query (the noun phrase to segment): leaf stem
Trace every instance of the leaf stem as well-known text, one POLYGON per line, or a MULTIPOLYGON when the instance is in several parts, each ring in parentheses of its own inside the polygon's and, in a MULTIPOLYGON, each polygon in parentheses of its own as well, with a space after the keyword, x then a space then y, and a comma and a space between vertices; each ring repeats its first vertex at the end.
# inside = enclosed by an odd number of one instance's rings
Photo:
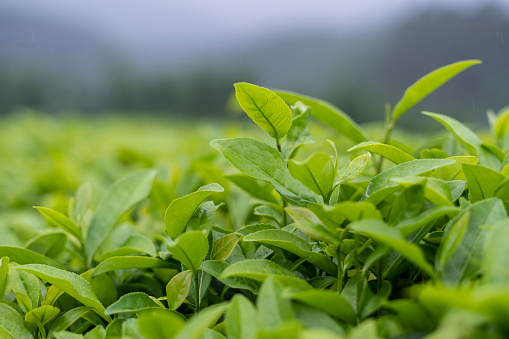
POLYGON ((200 306, 200 292, 199 285, 198 272, 195 270, 193 270, 193 275, 195 287, 195 314, 199 312, 200 306))
MULTIPOLYGON (((393 120, 393 116, 391 110, 391 106, 390 104, 386 104, 385 109, 385 133, 383 141, 384 144, 388 144, 390 140, 391 135, 395 126, 395 121, 393 120)), ((384 158, 381 156, 379 161, 377 165, 377 173, 378 175, 381 171, 382 164, 384 158)))
POLYGON ((341 251, 340 252, 340 247, 338 244, 337 249, 337 267, 338 265, 337 274, 337 291, 340 295, 341 294, 343 286, 343 272, 342 263, 340 259, 341 251))
MULTIPOLYGON (((287 205, 286 200, 285 202, 284 197, 282 197, 282 227, 285 227, 287 222, 287 215, 285 209, 287 205)), ((276 138, 275 136, 276 141, 276 145, 277 149, 282 156, 282 150, 281 146, 280 141, 276 133, 276 138)))

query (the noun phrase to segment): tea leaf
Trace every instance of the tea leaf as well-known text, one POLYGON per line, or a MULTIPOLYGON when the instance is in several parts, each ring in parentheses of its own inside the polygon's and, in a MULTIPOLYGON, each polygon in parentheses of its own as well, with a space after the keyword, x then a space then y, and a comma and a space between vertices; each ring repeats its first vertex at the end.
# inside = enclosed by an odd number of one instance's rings
POLYGON ((352 147, 348 150, 348 152, 364 150, 373 153, 380 155, 394 163, 396 165, 415 160, 415 158, 396 147, 391 145, 375 142, 364 142, 352 147))
POLYGON ((93 309, 92 307, 83 306, 79 306, 68 311, 62 315, 57 318, 52 324, 47 337, 50 339, 54 337, 57 333, 65 330, 74 323, 80 318, 93 309))
POLYGON ((288 166, 291 176, 298 180, 315 193, 321 195, 325 201, 332 187, 335 175, 333 162, 330 156, 324 153, 315 153, 305 161, 301 162, 290 160, 288 166))
POLYGON ((141 313, 138 320, 138 324, 140 332, 146 339, 171 339, 175 338, 185 325, 185 318, 178 313, 173 311, 162 309, 151 309, 153 310, 148 310, 141 313))
POLYGON ((83 278, 74 273, 45 265, 35 264, 29 264, 27 265, 17 266, 16 269, 30 273, 56 286, 86 306, 90 306, 102 317, 109 322, 109 317, 104 312, 104 308, 100 301, 98 300, 89 283, 83 278))
POLYGON ((137 256, 121 256, 109 258, 100 263, 93 271, 93 276, 97 276, 108 272, 121 269, 142 268, 180 268, 174 262, 163 260, 157 258, 137 256))
POLYGON ((366 235, 374 239, 377 243, 384 244, 402 255, 408 260, 413 263, 424 271, 430 276, 434 276, 434 272, 432 267, 426 260, 421 250, 418 246, 407 242, 397 230, 388 226, 382 221, 374 219, 364 219, 350 224, 350 228, 355 231, 366 235))
POLYGON ((3 303, 0 303, 0 337, 7 339, 34 339, 20 314, 11 307, 3 303))
POLYGON ((18 304, 25 313, 26 313, 37 307, 40 295, 39 282, 35 276, 26 272, 15 270, 16 266, 12 264, 9 270, 9 283, 14 293, 15 293, 18 304))
POLYGON ((158 308, 162 307, 151 298, 151 297, 144 293, 140 292, 135 292, 124 295, 119 299, 108 307, 105 311, 105 314, 110 315, 120 313, 136 313, 147 309, 154 308, 158 308))
POLYGON ((50 258, 44 256, 40 254, 27 249, 11 246, 0 246, 0 257, 9 257, 10 261, 20 264, 27 264, 31 263, 48 265, 59 268, 64 268, 61 264, 54 260, 50 258))
POLYGON ((465 281, 466 282, 480 272, 480 266, 482 255, 484 238, 487 233, 486 225, 492 225, 508 217, 501 201, 495 198, 490 198, 473 204, 460 212, 454 219, 449 222, 445 229, 445 234, 437 251, 436 269, 440 278, 444 283, 455 286, 465 281))
POLYGON ((116 181, 111 189, 100 204, 92 220, 87 233, 85 247, 89 263, 91 262, 95 253, 105 238, 113 228, 118 219, 135 205, 145 198, 149 193, 156 174, 156 170, 140 170, 128 174, 116 181))
POLYGON ((191 286, 193 276, 192 271, 186 270, 175 275, 168 283, 166 287, 166 291, 168 306, 169 310, 175 310, 179 308, 183 304, 187 297, 189 293, 191 286))
POLYGON ((242 108, 253 121, 264 131, 277 140, 285 136, 292 124, 292 114, 290 109, 286 103, 275 93, 268 89, 247 83, 235 83, 236 96, 239 103, 242 108))
POLYGON ((177 259, 194 272, 198 269, 208 253, 209 249, 209 245, 206 236, 202 232, 196 231, 192 231, 181 235, 176 241, 169 242, 167 245, 168 251, 174 254, 177 259))
POLYGON ((66 216, 59 212, 49 208, 38 206, 34 206, 49 222, 58 227, 59 227, 75 237, 80 240, 84 239, 83 238, 80 228, 66 216))
POLYGON ((183 197, 173 200, 168 207, 165 213, 164 222, 165 220, 166 231, 171 238, 175 239, 184 232, 190 220, 195 212, 205 199, 216 193, 225 191, 219 184, 211 184, 200 187, 197 191, 183 197))
POLYGON ((359 156, 352 160, 345 170, 334 183, 334 186, 345 183, 351 181, 360 176, 363 172, 367 164, 371 160, 371 155, 369 152, 360 156, 359 156))
POLYGON ((230 180, 236 185, 248 193, 255 198, 265 201, 269 202, 278 203, 277 199, 272 192, 273 192, 273 188, 268 182, 260 181, 243 174, 237 174, 235 175, 230 175, 224 176, 230 180))
POLYGON ((287 321, 292 320, 294 316, 293 313, 290 300, 283 298, 282 294, 283 290, 283 286, 272 277, 268 277, 263 284, 257 299, 257 307, 259 316, 260 326, 265 329, 273 329, 277 328, 287 321))
POLYGON ((462 169, 467 181, 471 200, 474 203, 494 196, 496 190, 505 178, 502 174, 490 168, 480 165, 462 164, 462 169))
POLYGON ((29 312, 25 316, 25 321, 28 326, 34 331, 38 328, 38 325, 43 326, 61 312, 59 309, 53 306, 47 305, 42 305, 41 307, 35 308, 29 312))
POLYGON ((348 301, 340 294, 327 290, 309 290, 292 295, 292 299, 293 299, 314 307, 334 316, 344 321, 351 323, 355 323, 356 316, 354 311, 348 301))
POLYGON ((309 107, 305 105, 298 101, 292 108, 294 111, 296 116, 292 121, 292 125, 287 134, 285 143, 282 146, 282 153, 285 159, 291 159, 295 153, 296 153, 300 146, 307 143, 314 143, 308 128, 309 107))
POLYGON ((374 177, 371 181, 366 194, 369 196, 384 188, 398 185, 393 183, 392 178, 401 177, 413 176, 427 172, 434 169, 449 165, 454 163, 454 160, 450 159, 418 159, 401 164, 390 168, 374 177))
POLYGON ((230 306, 226 313, 225 322, 226 331, 228 338, 237 339, 256 339, 258 327, 257 320, 257 313, 254 306, 247 298, 240 294, 236 294, 232 299, 230 306))
POLYGON ((304 258, 311 263, 328 273, 334 276, 337 275, 337 266, 325 255, 314 252, 309 244, 296 235, 282 230, 265 230, 254 233, 252 233, 244 237, 244 241, 255 241, 267 245, 275 246, 293 253, 302 258, 304 258))
POLYGON ((208 328, 212 327, 219 319, 223 314, 227 308, 227 305, 223 304, 216 304, 205 309, 200 312, 192 317, 190 319, 185 325, 175 338, 178 339, 197 339, 201 338, 202 333, 208 328))
POLYGON ((201 265, 199 269, 211 275, 223 283, 231 288, 244 289, 251 291, 253 293, 257 293, 261 285, 260 282, 250 279, 241 277, 233 276, 225 278, 222 276, 222 272, 229 266, 227 263, 218 261, 206 260, 201 265))
POLYGON ((465 147, 470 154, 477 156, 480 148, 482 144, 482 140, 470 129, 455 119, 442 114, 427 112, 422 112, 422 114, 432 117, 440 123, 456 136, 456 137, 465 147))
POLYGON ((210 256, 211 260, 225 261, 230 255, 241 238, 235 233, 230 233, 219 239, 214 242, 211 254, 210 256))
POLYGON ((356 123, 347 115, 338 108, 331 104, 325 101, 307 96, 288 91, 276 90, 275 92, 287 102, 294 105, 298 101, 300 101, 311 108, 310 113, 311 115, 324 124, 333 128, 339 133, 353 141, 359 143, 367 140, 365 133, 360 126, 356 123))
POLYGON ((406 90, 403 96, 395 106, 392 112, 393 119, 396 121, 403 114, 431 93, 455 76, 471 66, 482 63, 480 60, 464 60, 466 61, 461 61, 441 67, 422 77, 409 87, 406 90))
POLYGON ((287 168, 285 161, 280 153, 275 149, 261 142, 252 139, 242 138, 236 138, 232 139, 224 139, 214 140, 210 142, 211 146, 215 148, 235 167, 246 174, 254 178, 270 182, 282 197, 293 205, 300 206, 306 206, 310 202, 316 202, 318 197, 297 180, 292 177, 287 168))
POLYGON ((289 286, 293 286, 302 289, 309 289, 310 287, 306 282, 294 276, 292 272, 269 260, 251 259, 245 259, 247 260, 237 262, 225 268, 221 274, 219 279, 223 279, 231 277, 240 277, 247 278, 263 282, 269 277, 273 277, 289 286))

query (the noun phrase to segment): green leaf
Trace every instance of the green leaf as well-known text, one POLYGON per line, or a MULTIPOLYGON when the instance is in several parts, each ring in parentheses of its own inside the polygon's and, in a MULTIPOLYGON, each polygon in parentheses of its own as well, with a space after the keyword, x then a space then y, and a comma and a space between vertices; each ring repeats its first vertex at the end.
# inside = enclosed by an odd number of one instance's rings
POLYGON ((119 318, 115 319, 107 326, 105 336, 106 339, 118 339, 122 338, 122 332, 123 324, 125 323, 126 319, 122 318, 119 318))
POLYGON ((0 260, 0 300, 3 300, 5 296, 6 289, 8 281, 9 269, 9 257, 2 257, 0 260))
POLYGON ((259 224, 248 225, 235 231, 235 233, 241 236, 246 236, 249 234, 260 231, 265 230, 272 230, 277 229, 276 227, 270 224, 261 223, 259 224))
POLYGON ((291 321, 294 317, 290 300, 283 297, 283 285, 270 277, 263 284, 257 299, 257 306, 259 317, 260 326, 265 329, 274 329, 279 327, 287 321, 291 321))
POLYGON ((235 83, 236 96, 239 103, 242 108, 247 114, 258 126, 272 137, 278 140, 285 136, 292 124, 292 112, 286 103, 275 93, 268 89, 247 83, 235 83))
POLYGON ((151 257, 133 256, 120 256, 106 259, 102 262, 94 269, 93 274, 94 277, 111 271, 123 269, 140 268, 179 268, 179 265, 173 262, 151 257))
POLYGON ((121 336, 122 338, 137 339, 145 339, 141 334, 139 330, 139 326, 138 319, 132 318, 123 322, 122 327, 122 331, 121 336))
POLYGON ((466 178, 470 195, 471 202, 474 203, 478 201, 493 197, 498 187, 505 180, 505 176, 498 172, 490 168, 480 165, 462 164, 463 172, 466 178))
POLYGON ((477 156, 480 148, 482 144, 482 141, 473 131, 457 120, 442 114, 427 112, 422 112, 422 114, 432 117, 440 123, 450 131, 465 147, 470 154, 477 156))
POLYGON ((195 230, 203 232, 205 234, 209 234, 214 225, 214 223, 216 216, 216 209, 222 205, 215 205, 213 201, 208 201, 201 204, 195 212, 189 221, 186 228, 187 231, 195 231, 195 230))
POLYGON ((33 337, 20 314, 11 307, 3 303, 0 303, 0 337, 7 339, 33 339, 33 337))
POLYGON ((14 262, 20 264, 31 264, 31 263, 48 265, 59 268, 64 268, 61 264, 54 260, 50 258, 44 256, 40 254, 27 249, 11 246, 0 246, 0 257, 9 257, 11 262, 14 262))
POLYGON ((288 164, 288 168, 292 177, 298 180, 315 193, 321 195, 325 200, 331 190, 335 175, 334 170, 334 164, 330 156, 324 153, 315 153, 303 162, 299 162, 291 159, 288 164))
POLYGON ((84 339, 104 339, 106 334, 106 333, 105 329, 102 326, 98 326, 88 332, 84 335, 84 339))
POLYGON ((229 265, 227 263, 218 261, 207 260, 202 263, 199 269, 209 274, 217 279, 227 286, 231 288, 238 289, 245 289, 250 291, 256 294, 261 286, 260 282, 251 279, 240 277, 232 276, 227 278, 223 278, 221 274, 229 265))
POLYGON ((104 308, 100 301, 98 300, 89 283, 85 279, 74 273, 59 269, 50 266, 37 264, 27 264, 29 265, 17 266, 16 269, 30 273, 56 286, 86 306, 90 306, 102 317, 109 322, 109 317, 104 312, 104 308))
POLYGON ((364 142, 352 147, 348 150, 348 152, 364 150, 373 153, 377 154, 389 160, 397 165, 410 161, 416 160, 414 157, 394 146, 377 142, 364 142))
POLYGON ((224 261, 230 256, 240 239, 240 236, 235 233, 230 233, 219 239, 214 242, 210 257, 212 261, 213 260, 224 261))
POLYGON ((503 138, 509 131, 509 106, 506 106, 499 111, 496 118, 496 122, 494 128, 495 136, 498 140, 499 139, 503 138))
POLYGON ((193 275, 192 271, 186 270, 175 275, 168 283, 166 287, 166 291, 168 307, 169 309, 174 310, 178 309, 182 305, 186 299, 189 293, 191 287, 193 275))
POLYGON ((175 338, 185 325, 185 321, 181 315, 173 311, 162 309, 155 309, 151 310, 148 310, 141 313, 138 320, 138 324, 140 332, 146 339, 171 339, 175 338))
POLYGON ((175 239, 184 232, 190 220, 195 212, 203 202, 206 199, 215 193, 221 192, 225 191, 220 185, 216 184, 211 184, 200 187, 197 191, 185 196, 172 201, 166 210, 164 219, 165 221, 166 231, 171 238, 175 239))
POLYGON ((310 114, 318 120, 326 125, 331 127, 344 136, 357 143, 367 141, 367 137, 361 127, 356 123, 347 115, 338 108, 328 102, 292 92, 288 91, 276 90, 275 92, 287 102, 290 104, 294 104, 298 101, 300 101, 311 108, 310 114))
POLYGON ((282 218, 281 207, 273 204, 271 205, 260 205, 255 207, 253 211, 253 214, 259 216, 274 220, 277 224, 277 225, 281 226, 283 222, 282 218))
POLYGON ((473 156, 455 156, 447 158, 455 160, 455 163, 439 168, 434 170, 431 177, 436 178, 447 181, 456 180, 466 180, 463 174, 462 164, 475 164, 480 160, 473 156))
POLYGON ((81 306, 70 310, 65 313, 57 318, 52 325, 48 333, 48 339, 50 339, 54 337, 56 333, 63 331, 76 322, 80 318, 93 309, 90 307, 85 306, 81 306))
POLYGON ((80 228, 66 216, 59 212, 49 208, 38 206, 34 207, 52 224, 66 231, 78 239, 82 240, 83 238, 80 228))
POLYGON ((38 235, 29 240, 26 244, 27 249, 41 254, 47 257, 55 259, 65 248, 68 239, 66 234, 60 231, 50 231, 38 235))
MULTIPOLYGON (((404 186, 405 187, 409 187, 417 185, 424 187, 424 197, 438 207, 443 206, 453 206, 450 187, 447 182, 439 179, 433 178, 425 178, 416 176, 414 177, 406 177, 393 179, 393 181, 404 186)), ((463 191, 464 181, 462 185, 461 194, 463 191)))
POLYGON ((124 295, 119 299, 108 307, 105 311, 105 314, 110 315, 120 313, 136 313, 147 309, 154 308, 158 308, 162 307, 151 298, 151 297, 144 293, 140 292, 132 292, 124 295))
POLYGON ((202 262, 208 254, 209 248, 207 237, 201 232, 197 231, 193 231, 182 234, 174 241, 167 243, 167 247, 169 252, 173 253, 176 258, 187 267, 191 269, 194 273, 199 268, 202 262))
POLYGON ((228 338, 235 339, 256 339, 258 327, 257 320, 257 313, 253 304, 245 297, 241 294, 235 294, 230 303, 230 308, 226 311, 225 323, 226 331, 228 338))
POLYGON ((371 318, 366 320, 359 324, 350 331, 347 337, 347 339, 376 339, 380 338, 377 334, 378 330, 377 329, 376 323, 374 319, 371 318))
POLYGON ((220 139, 211 141, 210 145, 218 150, 231 164, 244 173, 254 178, 270 182, 282 197, 293 205, 300 206, 306 206, 310 202, 316 202, 320 198, 302 184, 291 176, 287 168, 286 163, 281 154, 275 149, 261 142, 252 139, 244 138, 235 138, 233 139, 220 139))
POLYGON ((225 268, 219 279, 223 279, 231 277, 242 277, 251 279, 262 282, 266 280, 269 277, 274 277, 281 282, 288 286, 293 286, 302 289, 309 289, 310 287, 306 282, 296 277, 292 272, 269 260, 253 259, 248 259, 234 263, 226 268, 225 268))
POLYGON ((14 293, 15 293, 18 304, 20 306, 24 313, 26 313, 37 307, 40 295, 39 282, 37 278, 33 275, 23 271, 19 271, 15 269, 15 267, 12 263, 9 272, 9 283, 14 293))
POLYGON ((227 305, 223 304, 216 304, 205 309, 201 311, 196 315, 190 318, 190 319, 185 325, 175 338, 178 339, 197 339, 201 338, 202 333, 207 329, 215 325, 218 320, 223 314, 227 308, 227 305))
POLYGON ((413 185, 404 189, 403 189, 394 202, 387 217, 387 221, 389 225, 394 225, 404 220, 412 218, 418 215, 423 207, 424 203, 424 192, 425 190, 423 185, 413 185))
POLYGON ((313 203, 310 203, 308 207, 310 211, 314 213, 333 234, 339 234, 339 231, 342 229, 341 225, 345 220, 352 221, 369 218, 382 219, 381 215, 374 205, 366 201, 362 202, 344 201, 334 206, 330 206, 313 203))
POLYGON ((459 212, 458 207, 448 206, 443 207, 437 207, 429 209, 410 219, 404 220, 397 224, 396 227, 404 237, 409 237, 413 233, 417 231, 424 226, 433 222, 437 219, 445 215, 452 217, 456 216, 459 212))
POLYGON ((57 333, 56 332, 55 337, 57 339, 79 339, 83 338, 83 335, 71 332, 65 331, 57 333))
POLYGON ((264 230, 254 233, 252 233, 244 237, 244 241, 248 242, 251 241, 255 241, 267 245, 275 246, 293 253, 302 258, 304 258, 309 262, 333 276, 337 275, 337 266, 326 256, 317 252, 313 252, 311 246, 305 241, 297 235, 281 230, 264 230))
POLYGON ((463 282, 467 282, 480 273, 484 239, 488 231, 487 226, 493 225, 499 221, 508 218, 502 202, 498 199, 494 198, 489 198, 475 203, 463 210, 452 220, 448 224, 445 228, 445 233, 438 249, 436 263, 436 269, 438 273, 438 277, 445 283, 449 285, 455 286, 463 282))
POLYGON ((269 183, 255 179, 243 174, 238 174, 234 175, 230 175, 224 176, 231 181, 236 185, 255 198, 261 200, 274 203, 278 203, 277 199, 273 193, 274 189, 269 183))
POLYGON ((339 244, 339 239, 330 230, 323 225, 316 215, 312 213, 309 209, 300 207, 288 207, 284 209, 294 220, 297 227, 303 232, 313 238, 319 240, 326 242, 328 244, 339 244))
POLYGON ((397 186, 397 184, 392 181, 393 178, 400 177, 415 176, 429 171, 438 168, 449 165, 454 163, 454 160, 450 159, 418 159, 401 164, 390 168, 372 178, 367 191, 367 197, 384 188, 397 186))
POLYGON ((101 244, 113 228, 120 217, 128 211, 135 205, 148 196, 154 179, 157 172, 152 170, 139 170, 128 174, 116 181, 111 189, 101 202, 92 220, 88 229, 85 246, 85 250, 90 264, 95 253, 101 244))
POLYGON ((347 299, 338 293, 328 290, 317 290, 312 290, 300 292, 292 295, 292 299, 314 307, 349 323, 355 324, 356 315, 354 311, 347 299))
POLYGON ((402 255, 408 260, 413 263, 424 271, 430 276, 434 276, 433 268, 426 260, 423 253, 419 247, 414 244, 409 243, 404 239, 399 231, 393 228, 388 226, 382 221, 375 219, 364 219, 350 224, 350 228, 355 231, 366 235, 374 239, 377 243, 386 245, 402 255))
POLYGON ((34 331, 40 326, 44 326, 47 322, 51 320, 60 313, 59 309, 53 306, 47 305, 42 305, 41 307, 35 308, 29 312, 25 316, 25 321, 28 326, 34 331))
POLYGON ((507 288, 509 285, 509 267, 508 263, 509 255, 509 244, 506 239, 509 239, 509 222, 507 218, 496 223, 491 231, 486 238, 484 245, 481 268, 483 274, 482 276, 484 281, 492 286, 507 288))
POLYGON ((285 143, 282 146, 282 153, 285 159, 291 159, 301 145, 308 143, 315 143, 311 135, 307 126, 308 125, 309 111, 310 111, 309 107, 305 105, 298 101, 292 108, 296 116, 292 121, 292 125, 287 134, 285 143))
POLYGON ((461 61, 441 67, 422 77, 409 87, 406 90, 403 96, 395 106, 392 112, 393 120, 395 121, 399 119, 399 117, 427 96, 452 78, 466 69, 482 62, 479 60, 464 60, 466 61, 461 61))
POLYGON ((366 166, 371 159, 371 155, 369 152, 357 157, 351 161, 345 170, 338 178, 334 183, 334 186, 348 182, 353 180, 360 176, 363 172, 366 166))

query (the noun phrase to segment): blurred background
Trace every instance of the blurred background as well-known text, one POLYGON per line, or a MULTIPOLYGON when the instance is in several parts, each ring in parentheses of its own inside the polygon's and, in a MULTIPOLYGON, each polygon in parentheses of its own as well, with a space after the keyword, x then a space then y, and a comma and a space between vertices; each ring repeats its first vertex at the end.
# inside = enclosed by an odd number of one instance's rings
MULTIPOLYGON (((186 117, 198 115, 212 117, 223 116, 227 110, 227 100, 235 82, 246 81, 267 87, 291 90, 331 101, 359 122, 383 119, 385 103, 395 104, 407 86, 433 69, 458 60, 480 58, 484 63, 462 74, 428 98, 414 110, 424 109, 460 117, 464 120, 486 122, 486 109, 498 110, 509 103, 509 0, 384 0, 342 1, 322 0, 237 1, 231 0, 202 1, 120 0, 99 1, 59 0, 1 0, 0 5, 0 114, 5 115, 25 107, 51 113, 78 112, 92 114, 111 112, 170 115, 186 117)), ((407 115, 402 124, 412 128, 416 121, 414 115, 407 115)))

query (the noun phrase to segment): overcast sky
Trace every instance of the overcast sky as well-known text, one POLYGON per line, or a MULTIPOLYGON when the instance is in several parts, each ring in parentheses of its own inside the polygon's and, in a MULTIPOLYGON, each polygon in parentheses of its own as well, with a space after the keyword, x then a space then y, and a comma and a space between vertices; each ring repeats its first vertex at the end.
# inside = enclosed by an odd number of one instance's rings
POLYGON ((156 53, 170 48, 180 47, 189 51, 207 49, 212 46, 234 44, 276 33, 281 34, 292 31, 312 32, 326 32, 331 35, 339 35, 361 33, 367 30, 376 29, 399 22, 410 13, 425 9, 431 5, 439 5, 461 11, 468 12, 488 3, 499 3, 509 12, 509 1, 505 0, 333 0, 260 0, 252 1, 226 0, 185 0, 179 1, 161 0, 0 0, 0 10, 8 8, 67 24, 78 26, 84 29, 98 32, 106 39, 133 51, 142 50, 146 53, 156 53))

